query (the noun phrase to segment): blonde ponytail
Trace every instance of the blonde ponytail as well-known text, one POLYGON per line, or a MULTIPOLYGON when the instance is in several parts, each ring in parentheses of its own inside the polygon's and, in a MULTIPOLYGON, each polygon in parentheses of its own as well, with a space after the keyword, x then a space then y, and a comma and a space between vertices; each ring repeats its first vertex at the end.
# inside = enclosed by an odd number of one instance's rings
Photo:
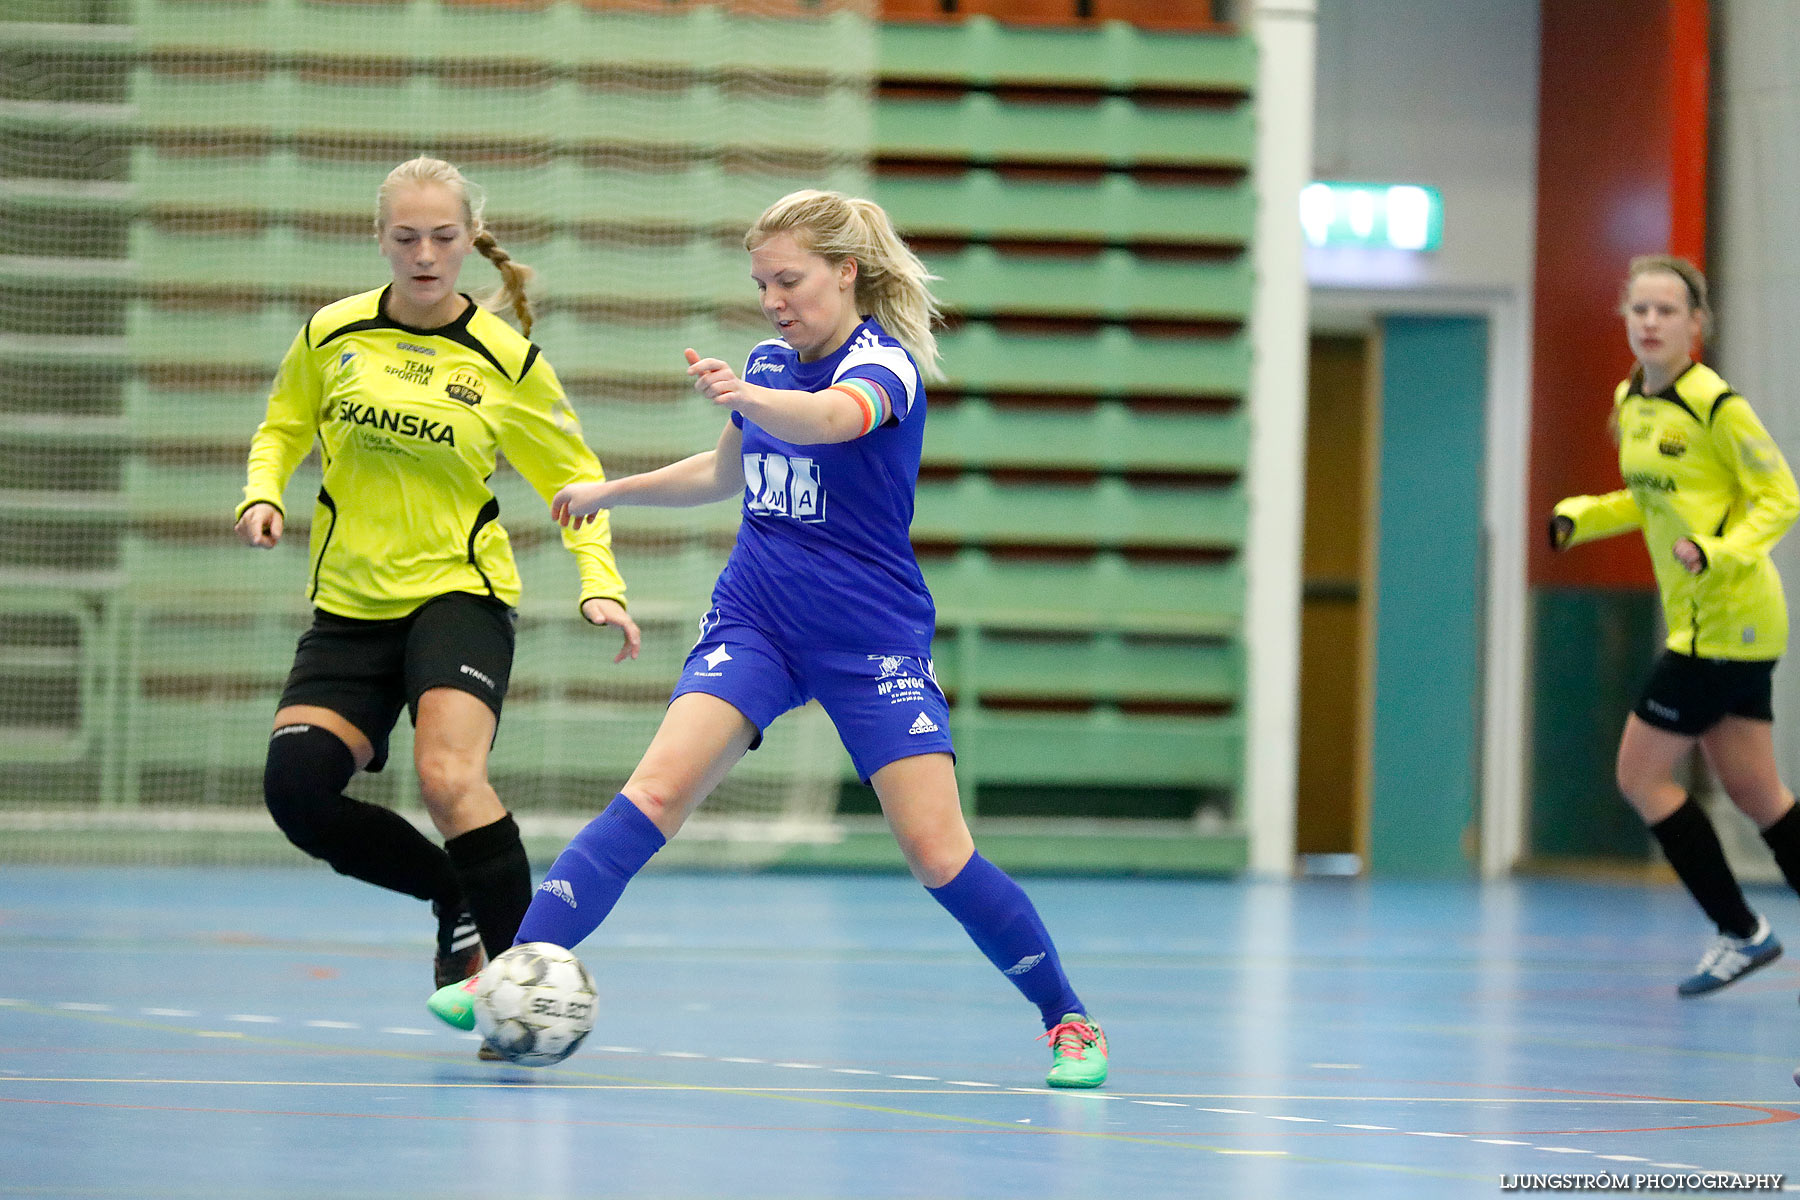
POLYGON ((518 320, 523 333, 528 337, 534 321, 527 290, 536 274, 531 268, 512 259, 486 228, 482 218, 486 194, 449 162, 421 155, 393 168, 378 189, 375 225, 378 236, 386 229, 393 196, 404 187, 435 183, 448 189, 458 198, 475 249, 493 264, 501 274, 501 285, 495 292, 476 298, 481 307, 497 312, 510 308, 518 320))
POLYGON ((751 251, 776 234, 789 231, 807 248, 834 264, 853 258, 857 264, 855 296, 859 312, 870 315, 910 353, 926 377, 943 378, 933 326, 942 323, 941 307, 928 286, 936 278, 899 236, 885 211, 875 202, 834 192, 808 189, 789 194, 768 208, 745 235, 744 246, 751 251))
POLYGON ((493 235, 484 228, 473 239, 474 248, 493 264, 501 275, 502 285, 497 291, 482 299, 483 306, 498 311, 510 306, 516 316, 523 334, 529 338, 534 321, 527 290, 536 273, 533 269, 514 260, 497 242, 493 235))

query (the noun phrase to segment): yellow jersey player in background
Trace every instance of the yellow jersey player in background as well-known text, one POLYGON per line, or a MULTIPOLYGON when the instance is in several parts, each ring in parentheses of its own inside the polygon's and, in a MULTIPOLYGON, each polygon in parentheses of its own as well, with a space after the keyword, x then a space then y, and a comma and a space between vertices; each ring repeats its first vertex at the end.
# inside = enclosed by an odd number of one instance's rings
POLYGON ((1746 400, 1691 354, 1711 325, 1705 277, 1690 262, 1667 256, 1646 256, 1631 262, 1622 311, 1637 367, 1615 391, 1612 421, 1625 488, 1606 495, 1568 498, 1556 506, 1549 526, 1556 550, 1640 528, 1650 554, 1668 628, 1667 646, 1625 727, 1617 757, 1617 785, 1656 837, 1670 864, 1719 931, 1692 973, 1677 986, 1683 997, 1709 993, 1778 958, 1782 949, 1767 920, 1749 908, 1708 816, 1674 776, 1696 743, 1732 802, 1756 823, 1788 882, 1800 891, 1800 814, 1776 767, 1772 735, 1771 674, 1788 641, 1784 590, 1769 553, 1800 512, 1800 498, 1789 466, 1746 400))
MULTIPOLYGON (((547 502, 565 485, 605 478, 555 374, 534 343, 456 288, 462 261, 472 249, 496 263, 504 284, 489 304, 512 309, 529 335, 528 269, 510 259, 483 226, 481 196, 450 163, 422 157, 395 167, 378 190, 376 232, 394 277, 387 286, 327 305, 306 322, 280 365, 264 419, 253 440, 236 532, 251 546, 271 548, 283 535, 282 492, 292 473, 317 440, 323 464, 305 585, 314 613, 279 702, 265 770, 265 803, 292 843, 344 874, 429 901, 438 918, 435 978, 439 984, 463 978, 510 944, 531 898, 532 878, 518 828, 487 779, 487 764, 512 666, 519 576, 488 480, 501 452, 547 502), (440 847, 393 811, 342 795, 356 770, 380 771, 402 706, 413 716, 420 795, 445 845, 440 847)), ((582 612, 588 621, 623 631, 618 660, 638 655, 640 632, 626 610, 605 520, 563 536, 580 567, 582 612)))

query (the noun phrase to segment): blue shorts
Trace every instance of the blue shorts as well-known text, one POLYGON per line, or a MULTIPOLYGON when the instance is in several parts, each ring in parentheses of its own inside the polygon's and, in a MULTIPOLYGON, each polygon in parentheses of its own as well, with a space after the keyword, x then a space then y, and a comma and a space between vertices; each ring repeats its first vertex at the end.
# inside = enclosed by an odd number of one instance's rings
POLYGON ((830 650, 794 650, 780 645, 755 626, 713 610, 701 621, 702 635, 688 657, 670 700, 692 691, 712 695, 733 705, 762 732, 779 716, 816 698, 832 721, 863 782, 882 767, 903 758, 935 752, 954 753, 949 728, 949 708, 927 656, 830 650))

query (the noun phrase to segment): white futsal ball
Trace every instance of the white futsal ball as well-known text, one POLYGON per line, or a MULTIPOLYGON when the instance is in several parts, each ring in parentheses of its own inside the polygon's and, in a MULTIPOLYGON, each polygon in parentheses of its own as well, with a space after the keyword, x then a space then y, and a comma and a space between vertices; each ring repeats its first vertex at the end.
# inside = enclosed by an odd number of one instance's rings
POLYGON ((473 999, 476 1028, 490 1046, 509 1061, 526 1066, 547 1066, 560 1062, 574 1052, 595 1025, 596 993, 590 973, 570 950, 548 942, 519 944, 502 953, 481 970, 473 999))

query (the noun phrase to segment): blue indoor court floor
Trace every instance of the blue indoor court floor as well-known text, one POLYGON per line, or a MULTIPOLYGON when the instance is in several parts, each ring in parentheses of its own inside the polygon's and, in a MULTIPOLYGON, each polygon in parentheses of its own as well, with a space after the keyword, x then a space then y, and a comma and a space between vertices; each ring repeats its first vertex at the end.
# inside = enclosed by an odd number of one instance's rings
MULTIPOLYGON (((1113 1049, 1113 1080, 1094 1094, 1047 1091, 1036 1016, 919 887, 898 876, 646 874, 581 952, 601 987, 601 1024, 576 1057, 543 1071, 477 1062, 473 1037, 436 1026, 427 1013, 430 920, 424 906, 314 869, 74 869, 4 866, 0 879, 0 1196, 231 1200, 424 1197, 823 1200, 830 1198, 1384 1198, 1493 1196, 1511 1175, 1786 1173, 1800 1168, 1800 971, 1784 961, 1711 998, 1680 1002, 1672 990, 1705 941, 1698 911, 1674 888, 1544 881, 1477 883, 1025 880, 1113 1049)), ((1800 954, 1800 905, 1785 893, 1757 891, 1753 898, 1800 954)))

